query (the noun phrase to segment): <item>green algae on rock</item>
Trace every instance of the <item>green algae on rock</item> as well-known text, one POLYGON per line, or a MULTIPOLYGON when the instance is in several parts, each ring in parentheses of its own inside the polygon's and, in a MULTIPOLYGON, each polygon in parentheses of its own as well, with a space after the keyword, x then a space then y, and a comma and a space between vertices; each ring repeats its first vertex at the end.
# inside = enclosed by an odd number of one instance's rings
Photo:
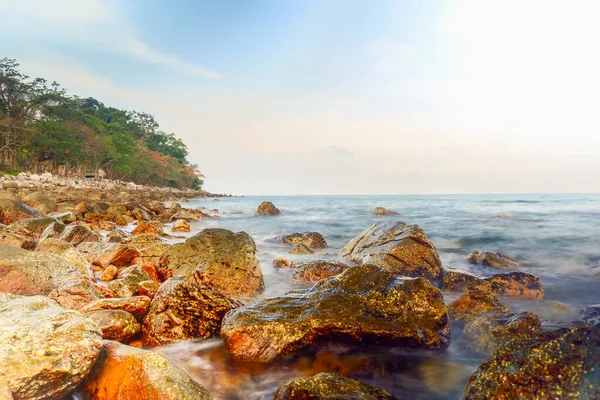
POLYGON ((398 275, 413 277, 424 277, 430 279, 438 279, 442 273, 442 265, 435 246, 431 243, 421 228, 416 225, 407 225, 402 222, 386 222, 373 225, 350 241, 342 250, 342 256, 353 262, 365 264, 372 264, 378 266, 398 275))
POLYGON ((310 377, 292 379, 282 384, 278 389, 273 400, 311 400, 315 399, 330 400, 348 399, 359 400, 397 400, 399 399, 386 391, 364 383, 358 380, 346 377, 333 373, 320 373, 310 377))
POLYGON ((20 296, 0 292, 0 368, 0 376, 7 380, 13 399, 61 399, 70 393, 89 372, 101 351, 102 347, 101 331, 94 323, 75 311, 65 310, 57 306, 55 302, 43 296, 20 296))
POLYGON ((293 291, 279 298, 269 298, 231 311, 225 316, 221 329, 221 336, 226 347, 234 359, 248 361, 267 362, 293 354, 302 349, 326 341, 336 341, 400 347, 407 349, 444 349, 449 345, 450 337, 449 319, 441 292, 425 279, 401 277, 372 265, 366 264, 351 268, 339 275, 319 281, 313 288, 293 291))

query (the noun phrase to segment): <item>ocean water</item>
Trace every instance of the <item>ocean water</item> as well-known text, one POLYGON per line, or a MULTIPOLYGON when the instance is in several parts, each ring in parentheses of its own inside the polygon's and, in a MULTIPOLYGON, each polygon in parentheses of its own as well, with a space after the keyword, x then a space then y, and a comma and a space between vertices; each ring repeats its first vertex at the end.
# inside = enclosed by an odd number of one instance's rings
MULTIPOLYGON (((275 196, 223 198, 217 202, 212 199, 198 199, 184 205, 188 207, 204 206, 209 210, 218 208, 220 217, 194 222, 190 236, 205 228, 218 227, 247 232, 255 240, 265 280, 265 289, 261 297, 274 297, 300 287, 292 283, 291 270, 274 269, 271 264, 275 258, 285 257, 293 261, 324 259, 344 261, 340 256, 340 249, 351 239, 374 223, 386 220, 398 220, 421 226, 437 248, 444 266, 461 268, 485 276, 503 272, 491 268, 471 265, 464 260, 474 250, 500 252, 512 257, 524 266, 523 271, 539 276, 545 287, 546 296, 543 301, 508 298, 502 299, 516 312, 533 311, 546 321, 570 321, 576 319, 581 306, 600 302, 600 267, 593 267, 600 259, 600 195, 574 195, 528 194, 524 195, 412 195, 390 196, 275 196), (286 233, 316 231, 325 237, 329 246, 313 255, 287 255, 291 247, 280 243, 279 238, 286 233), (273 202, 283 213, 276 217, 254 216, 256 208, 264 200, 273 202), (372 217, 371 212, 377 205, 398 212, 398 216, 372 217), (568 304, 569 310, 560 309, 555 306, 556 301, 568 304)), ((268 365, 243 364, 232 362, 219 339, 184 342, 162 347, 160 351, 204 385, 219 399, 272 399, 277 387, 287 379, 323 372, 339 372, 385 389, 401 397, 416 399, 461 399, 468 378, 483 360, 462 350, 456 340, 460 331, 454 328, 452 345, 445 353, 406 353, 394 349, 333 346, 299 355, 292 359, 268 365)), ((457 297, 457 293, 444 293, 445 302, 449 302, 457 297)))

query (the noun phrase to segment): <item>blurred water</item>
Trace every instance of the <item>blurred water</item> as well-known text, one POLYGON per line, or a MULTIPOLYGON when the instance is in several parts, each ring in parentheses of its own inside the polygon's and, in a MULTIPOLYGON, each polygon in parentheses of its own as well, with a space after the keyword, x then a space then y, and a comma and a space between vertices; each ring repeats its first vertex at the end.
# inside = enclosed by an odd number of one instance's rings
MULTIPOLYGON (((523 271, 538 275, 546 287, 546 301, 504 299, 516 311, 528 310, 537 313, 541 318, 567 321, 576 318, 576 312, 558 312, 552 305, 552 301, 562 301, 578 311, 585 304, 600 302, 597 272, 589 266, 600 259, 600 195, 545 195, 435 195, 377 196, 275 196, 222 198, 218 203, 208 199, 193 200, 187 207, 205 206, 208 210, 217 208, 222 217, 193 223, 190 236, 207 227, 221 227, 249 233, 255 240, 265 280, 264 297, 278 296, 298 286, 292 284, 291 271, 272 268, 271 263, 276 257, 285 257, 294 261, 317 259, 343 260, 339 255, 341 248, 352 238, 377 221, 398 220, 421 226, 436 246, 444 265, 466 269, 485 276, 495 274, 498 270, 466 264, 465 257, 473 250, 501 252, 514 258, 525 267, 523 271), (312 255, 289 255, 290 246, 281 244, 278 239, 282 234, 317 230, 325 237, 330 246, 312 255), (254 216, 256 208, 263 200, 272 201, 283 213, 276 217, 254 216), (399 212, 400 216, 380 217, 370 216, 376 205, 399 212)), ((397 354, 386 349, 353 349, 337 348, 325 349, 318 354, 300 355, 293 360, 268 366, 237 364, 230 360, 219 339, 201 342, 186 342, 163 347, 163 352, 211 390, 216 397, 224 399, 271 399, 279 384, 289 378, 327 371, 338 371, 386 389, 397 395, 418 399, 434 399, 461 398, 466 381, 482 360, 461 352, 454 343, 445 354, 397 354)), ((458 295, 445 292, 445 299, 448 303, 458 295)))

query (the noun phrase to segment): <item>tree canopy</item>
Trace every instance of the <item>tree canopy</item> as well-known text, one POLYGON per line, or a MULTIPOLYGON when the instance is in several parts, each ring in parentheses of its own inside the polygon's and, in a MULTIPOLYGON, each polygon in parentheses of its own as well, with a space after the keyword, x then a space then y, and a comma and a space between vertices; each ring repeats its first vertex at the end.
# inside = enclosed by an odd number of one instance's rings
POLYGON ((15 59, 2 58, 0 62, 0 170, 29 170, 38 172, 42 169, 64 173, 83 174, 103 169, 109 178, 119 179, 150 185, 197 189, 201 187, 203 177, 198 168, 187 161, 188 151, 186 145, 172 133, 162 131, 154 117, 146 112, 129 111, 107 106, 92 97, 84 98, 70 95, 55 82, 51 83, 41 78, 31 78, 19 71, 19 65, 15 59))

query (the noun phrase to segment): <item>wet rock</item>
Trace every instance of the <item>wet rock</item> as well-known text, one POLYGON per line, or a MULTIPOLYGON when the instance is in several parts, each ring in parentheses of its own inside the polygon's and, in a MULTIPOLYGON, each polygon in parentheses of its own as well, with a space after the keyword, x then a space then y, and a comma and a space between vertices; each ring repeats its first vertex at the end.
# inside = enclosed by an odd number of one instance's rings
POLYGON ((429 240, 421 228, 416 225, 407 225, 402 222, 388 222, 375 224, 349 242, 342 250, 342 256, 353 262, 376 265, 398 275, 413 277, 425 277, 429 279, 438 279, 442 272, 442 266, 436 248, 429 240))
POLYGON ((102 347, 101 333, 97 326, 77 312, 58 307, 54 301, 41 296, 19 296, 0 292, 0 376, 8 383, 14 399, 61 399, 70 394, 89 372, 101 351, 102 347))
POLYGON ((118 271, 117 267, 114 265, 108 265, 102 272, 100 276, 100 279, 104 281, 110 281, 114 279, 118 271))
POLYGON ((151 301, 149 297, 145 296, 133 296, 135 297, 123 298, 107 298, 94 301, 86 305, 79 310, 82 312, 87 312, 99 310, 121 310, 129 313, 138 319, 142 319, 147 314, 151 301))
POLYGON ((447 267, 443 267, 443 282, 442 286, 443 290, 451 291, 464 292, 468 291, 470 287, 479 284, 483 283, 483 279, 469 272, 455 268, 447 267))
POLYGON ((55 237, 60 235, 65 230, 65 225, 53 218, 49 217, 41 217, 39 218, 28 218, 20 220, 10 225, 11 230, 33 238, 37 240, 41 238, 49 226, 53 227, 43 236, 48 237, 55 237))
POLYGON ((34 192, 27 195, 23 198, 23 202, 44 214, 47 214, 55 211, 56 207, 56 202, 49 196, 43 192, 34 192))
POLYGON ((463 399, 473 400, 490 399, 595 399, 600 397, 600 378, 597 372, 600 366, 600 326, 584 326, 567 331, 561 330, 545 333, 536 339, 511 341, 509 345, 501 347, 486 361, 478 369, 470 378, 463 399))
POLYGON ((152 301, 150 308, 143 322, 143 341, 145 346, 156 346, 193 338, 207 338, 219 335, 222 320, 225 314, 232 309, 241 306, 241 303, 231 299, 212 287, 188 281, 178 278, 172 278, 163 283, 152 301))
POLYGON ((84 242, 99 242, 103 239, 101 235, 97 233, 93 232, 89 230, 83 226, 79 225, 69 225, 58 238, 69 243, 74 246, 78 246, 80 244, 84 242))
POLYGON ((0 223, 7 225, 11 224, 22 219, 31 218, 37 218, 44 217, 44 214, 25 204, 15 199, 7 197, 0 197, 0 223))
POLYGON ((124 343, 139 333, 141 327, 137 320, 128 312, 121 310, 97 310, 95 311, 90 311, 85 313, 84 316, 97 324, 101 328, 103 339, 109 340, 113 340, 124 343))
POLYGON ((93 279, 90 269, 82 269, 60 256, 53 254, 30 251, 6 245, 0 245, 0 292, 24 295, 47 295, 55 289, 60 288, 74 280, 81 279, 93 279))
POLYGON ((272 216, 276 215, 280 215, 280 211, 273 203, 264 201, 266 202, 263 202, 258 206, 256 214, 259 215, 272 216))
POLYGON ((274 260, 272 264, 274 268, 291 268, 293 264, 291 261, 285 258, 278 258, 274 260))
POLYGON ((475 286, 475 288, 481 287, 482 290, 489 290, 496 294, 504 296, 528 298, 540 300, 544 298, 544 287, 538 277, 527 273, 519 272, 511 272, 513 273, 499 274, 485 279, 485 282, 480 285, 475 286))
POLYGON ((395 216, 400 214, 394 211, 390 211, 382 207, 375 207, 372 213, 373 216, 395 216))
POLYGON ((399 399, 386 391, 364 383, 355 379, 345 377, 341 375, 333 373, 320 373, 311 377, 292 379, 282 384, 278 389, 273 400, 299 400, 322 399, 324 400, 331 399, 388 400, 395 400, 399 399))
POLYGON ((137 292, 139 283, 143 281, 150 280, 152 279, 148 273, 142 270, 141 266, 134 266, 127 269, 122 278, 111 281, 108 286, 117 296, 125 298, 134 296, 137 292))
POLYGON ((104 267, 111 265, 118 267, 127 266, 131 264, 134 259, 140 255, 139 251, 134 247, 120 243, 89 242, 85 242, 77 246, 77 250, 83 254, 90 263, 104 267))
POLYGON ((228 351, 234 359, 248 361, 267 362, 290 355, 311 345, 317 346, 324 341, 398 346, 410 349, 444 349, 448 346, 450 338, 449 320, 441 292, 425 279, 398 277, 373 265, 364 265, 346 270, 343 274, 320 281, 310 289, 292 291, 283 297, 266 299, 231 311, 224 318, 221 329, 221 336, 228 351))
POLYGON ((172 231, 175 232, 190 232, 191 230, 190 224, 185 220, 183 219, 179 219, 174 222, 172 227, 172 231))
POLYGON ((298 254, 302 255, 313 254, 315 253, 311 248, 304 244, 297 244, 287 253, 290 254, 298 254))
POLYGON ((294 244, 298 245, 302 244, 314 249, 325 248, 327 247, 327 243, 321 234, 317 232, 305 232, 303 233, 295 233, 283 236, 282 239, 282 243, 287 244, 294 244))
POLYGON ((337 275, 343 272, 350 267, 343 263, 335 261, 323 260, 318 261, 295 263, 293 271, 293 277, 295 281, 303 283, 309 283, 316 282, 322 279, 337 275))
POLYGON ((97 400, 131 400, 150 399, 173 400, 208 400, 213 399, 207 390, 174 365, 163 356, 155 352, 138 349, 112 341, 105 341, 105 349, 89 376, 81 387, 83 398, 97 400))
POLYGON ((138 284, 138 291, 139 295, 146 296, 150 298, 154 298, 159 289, 161 285, 161 283, 154 280, 150 280, 146 281, 143 281, 138 284))
POLYGON ((77 280, 69 283, 58 289, 53 290, 48 296, 49 298, 54 300, 62 307, 66 309, 78 310, 87 304, 93 301, 104 298, 104 296, 101 292, 97 290, 91 282, 87 280, 77 280))
POLYGON ((505 255, 499 253, 487 252, 482 252, 482 253, 475 251, 470 254, 467 258, 467 261, 472 264, 487 266, 495 268, 504 269, 520 269, 523 267, 511 258, 505 255))
POLYGON ((525 312, 515 315, 505 315, 485 314, 473 320, 465 325, 464 329, 459 341, 462 346, 481 356, 487 357, 512 340, 527 339, 534 339, 540 335, 542 328, 541 323, 537 315, 529 312, 525 312))
POLYGON ((176 244, 166 250, 160 264, 167 267, 172 272, 174 277, 180 277, 213 286, 224 293, 231 296, 255 296, 264 286, 262 271, 255 255, 256 251, 256 245, 252 238, 245 232, 235 233, 225 229, 212 228, 204 230, 182 243, 176 244))
POLYGON ((585 323, 596 324, 600 323, 600 304, 594 304, 592 305, 587 305, 583 307, 580 313, 579 320, 585 323))
POLYGON ((448 312, 451 319, 458 322, 467 323, 475 319, 483 314, 490 313, 497 315, 510 314, 511 310, 507 305, 499 301, 495 295, 489 292, 478 290, 471 290, 461 297, 457 299, 448 305, 448 312))

